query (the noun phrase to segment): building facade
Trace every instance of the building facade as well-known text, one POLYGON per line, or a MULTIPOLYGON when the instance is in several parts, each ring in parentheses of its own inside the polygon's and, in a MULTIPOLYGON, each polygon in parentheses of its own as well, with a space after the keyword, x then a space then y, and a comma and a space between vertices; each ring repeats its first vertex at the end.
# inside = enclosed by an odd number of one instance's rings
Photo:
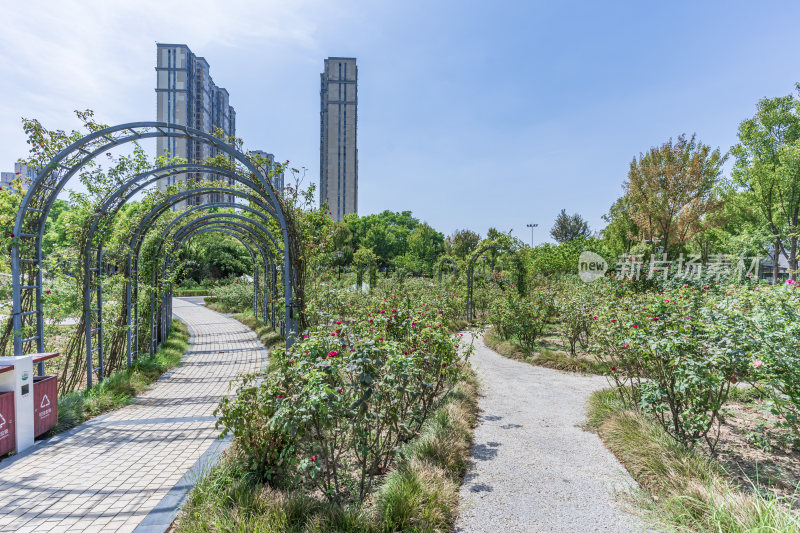
MULTIPOLYGON (((262 168, 265 176, 269 175, 273 168, 275 163, 275 158, 274 154, 259 150, 254 150, 247 153, 251 155, 257 155, 268 162, 262 168)), ((272 178, 272 183, 277 193, 282 194, 284 187, 284 172, 275 172, 272 178)))
POLYGON ((38 171, 37 169, 15 161, 14 168, 14 172, 0 172, 0 187, 4 188, 14 188, 14 181, 18 179, 20 180, 21 188, 23 193, 27 192, 30 185, 36 177, 38 171))
MULTIPOLYGON (((197 56, 184 44, 157 43, 157 61, 156 65, 157 81, 156 93, 157 99, 157 121, 180 124, 210 133, 220 130, 226 136, 235 136, 236 124, 235 112, 229 101, 229 95, 226 89, 216 86, 211 76, 208 62, 202 57, 197 56)), ((157 138, 157 155, 184 158, 190 163, 204 163, 211 157, 217 156, 219 151, 205 143, 189 139, 157 138)), ((168 186, 190 178, 198 180, 214 180, 219 178, 211 173, 190 173, 168 177, 159 182, 159 187, 162 191, 168 186)), ((191 204, 233 200, 234 196, 216 194, 192 199, 191 204)), ((185 207, 185 202, 175 208, 185 207)), ((231 183, 230 178, 225 178, 226 182, 231 183)))
POLYGON ((320 170, 320 205, 326 202, 334 220, 341 221, 344 215, 358 212, 358 162, 357 139, 357 85, 358 73, 355 58, 330 57, 324 61, 324 71, 321 75, 321 93, 320 170))

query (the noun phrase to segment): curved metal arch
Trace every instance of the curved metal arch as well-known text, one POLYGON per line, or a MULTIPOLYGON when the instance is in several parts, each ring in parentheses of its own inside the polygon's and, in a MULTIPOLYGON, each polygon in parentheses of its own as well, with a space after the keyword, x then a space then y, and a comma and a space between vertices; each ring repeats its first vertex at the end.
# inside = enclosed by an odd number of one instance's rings
MULTIPOLYGON (((276 266, 278 264, 273 258, 267 242, 264 240, 263 236, 252 227, 236 221, 222 219, 220 220, 209 221, 211 225, 202 225, 194 224, 195 221, 188 223, 175 234, 177 239, 181 239, 181 246, 184 238, 183 234, 190 231, 195 231, 206 228, 221 228, 245 234, 256 242, 262 255, 262 260, 265 266, 265 286, 269 287, 271 305, 270 322, 274 329, 276 324, 275 317, 275 301, 277 297, 277 275, 276 266), (271 283, 267 284, 267 280, 271 277, 271 283)), ((265 299, 264 308, 262 314, 265 321, 267 316, 266 301, 265 299)), ((267 293, 265 289, 265 297, 267 293)))
MULTIPOLYGON (((230 221, 218 221, 212 226, 196 224, 197 219, 184 225, 174 237, 181 240, 175 249, 180 248, 185 240, 193 236, 193 232, 215 229, 224 229, 237 232, 252 238, 256 242, 265 267, 265 285, 268 278, 268 272, 273 272, 272 281, 272 316, 271 320, 274 328, 274 321, 275 309, 274 302, 276 295, 274 284, 276 280, 274 273, 274 262, 271 255, 268 242, 254 228, 241 223, 230 221)), ((151 320, 150 324, 151 338, 151 354, 155 351, 157 337, 161 340, 167 330, 167 319, 171 314, 171 302, 166 294, 172 292, 164 290, 162 296, 162 301, 160 327, 161 336, 157 335, 158 330, 155 325, 155 292, 151 297, 151 320)), ((134 327, 128 327, 129 332, 134 329, 138 333, 138 313, 134 317, 134 327)), ((263 313, 266 320, 267 313, 265 297, 263 313)), ((162 268, 162 281, 164 276, 167 261, 162 268)), ((133 349, 130 337, 128 343, 128 350, 133 349)), ((153 279, 158 267, 154 264, 153 279)), ((138 341, 134 350, 138 353, 138 341)), ((253 277, 257 284, 257 275, 253 277)), ((132 318, 129 316, 129 325, 132 318)), ((167 258, 168 252, 165 256, 165 261, 167 258)))
MULTIPOLYGON (((269 251, 269 247, 266 241, 253 229, 244 224, 239 223, 235 224, 231 219, 238 219, 250 224, 269 237, 275 243, 268 229, 255 220, 235 213, 212 213, 190 221, 176 233, 175 237, 179 238, 181 232, 195 227, 199 227, 208 221, 217 219, 221 219, 231 225, 235 225, 240 226, 252 232, 254 237, 260 240, 265 250, 269 251)), ((156 345, 155 343, 157 330, 155 326, 155 317, 156 313, 155 298, 155 292, 157 288, 156 278, 157 264, 155 264, 152 273, 151 314, 150 330, 151 332, 151 340, 150 353, 154 353, 156 345)), ((159 243, 155 254, 158 255, 162 243, 171 226, 179 217, 174 220, 164 229, 159 237, 159 243)), ((162 327, 161 332, 165 331, 164 301, 162 300, 162 327)), ((134 319, 134 327, 137 332, 137 341, 138 339, 138 314, 134 319)), ((138 296, 138 274, 137 272, 136 285, 136 291, 138 296)), ((137 265, 139 251, 137 247, 136 251, 137 265)), ((128 324, 130 325, 131 321, 129 315, 128 324)))
MULTIPOLYGON (((183 211, 181 214, 168 224, 163 233, 164 236, 171 229, 176 226, 187 217, 198 211, 216 208, 226 208, 237 209, 249 212, 257 216, 266 223, 271 220, 261 212, 249 206, 237 204, 232 202, 218 202, 213 203, 197 205, 183 211)), ((281 249, 271 232, 267 231, 267 235, 270 239, 277 250, 282 253, 281 249)), ((235 213, 211 213, 214 215, 226 215, 235 213)))
MULTIPOLYGON (((192 227, 188 224, 179 230, 181 236, 175 235, 177 243, 173 248, 178 250, 186 240, 197 234, 216 229, 225 230, 225 232, 234 232, 242 238, 248 237, 254 241, 261 255, 264 268, 264 292, 262 318, 266 322, 269 314, 273 329, 275 325, 275 299, 277 295, 275 286, 276 278, 275 262, 266 242, 263 240, 263 236, 259 234, 251 227, 238 222, 221 220, 209 226, 202 225, 198 227, 192 227), (267 293, 272 304, 270 313, 268 309, 267 293), (269 282, 271 273, 272 283, 269 282)), ((254 315, 257 316, 256 310, 254 306, 254 315)), ((257 290, 257 279, 254 275, 257 290)))
MULTIPOLYGON (((170 138, 186 138, 205 143, 228 155, 247 169, 257 180, 274 208, 280 226, 286 252, 284 256, 285 269, 289 274, 286 279, 291 280, 290 242, 286 220, 279 201, 271 184, 258 167, 252 164, 244 154, 222 140, 200 130, 181 125, 162 122, 137 122, 114 126, 97 131, 83 137, 61 151, 47 164, 33 181, 22 201, 15 220, 14 233, 16 240, 12 245, 12 320, 15 354, 22 355, 24 342, 35 340, 40 351, 44 350, 42 294, 42 262, 41 245, 48 214, 58 194, 77 172, 96 157, 110 148, 146 138, 166 137, 170 138), (26 339, 22 338, 23 316, 36 314, 37 335, 26 339), (22 285, 22 261, 34 265, 35 283, 27 286, 22 285), (22 290, 33 292, 36 310, 28 312, 22 310, 22 290), (26 250, 30 255, 23 258, 20 249, 23 239, 33 239, 33 250, 26 250), (65 171, 61 176, 56 173, 58 169, 65 171)), ((286 284, 288 309, 292 303, 291 282, 286 284)), ((288 321, 293 333, 296 328, 288 321)), ((291 337, 287 335, 287 342, 291 345, 291 337)), ((87 358, 93 356, 89 351, 87 358)))
MULTIPOLYGON (((254 316, 258 316, 259 272, 259 266, 253 246, 247 241, 246 237, 237 232, 216 226, 198 228, 174 243, 171 251, 166 253, 164 263, 162 269, 162 280, 165 279, 168 268, 172 263, 172 258, 168 256, 180 250, 187 241, 196 236, 206 233, 213 232, 226 234, 232 237, 246 248, 249 253, 253 270, 253 308, 254 316)), ((172 283, 169 283, 168 287, 164 292, 164 296, 162 302, 162 307, 165 311, 162 318, 162 333, 164 340, 169 329, 169 325, 168 321, 172 314, 172 283)), ((264 264, 265 274, 265 286, 266 284, 266 275, 268 266, 267 257, 264 251, 260 246, 255 246, 259 251, 262 260, 264 264)))
POLYGON ((506 251, 510 253, 514 253, 510 247, 497 244, 488 244, 479 248, 471 257, 467 269, 467 291, 466 314, 466 320, 473 320, 473 309, 472 302, 473 290, 472 283, 474 267, 474 263, 479 256, 484 252, 491 249, 506 251))
POLYGON ((454 277, 457 277, 457 270, 456 263, 452 259, 444 257, 439 263, 438 281, 441 282, 442 280, 442 272, 445 263, 449 263, 452 267, 454 277))
MULTIPOLYGON (((133 288, 129 280, 126 290, 126 297, 129 301, 127 322, 129 334, 128 345, 128 358, 132 352, 139 353, 138 291, 139 279, 138 272, 140 248, 146 234, 156 220, 173 205, 190 197, 215 192, 229 193, 252 201, 263 208, 263 204, 256 198, 244 192, 222 187, 205 187, 197 189, 186 190, 175 194, 153 207, 143 218, 130 240, 130 248, 127 265, 128 279, 133 281, 133 288)), ((286 321, 291 333, 295 332, 290 318, 291 294, 290 279, 284 275, 284 293, 285 301, 289 303, 286 310, 286 321)), ((233 213, 215 213, 196 220, 225 216, 229 218, 240 218, 256 225, 256 220, 233 213)), ((266 222, 270 218, 249 206, 236 206, 259 215, 266 222)), ((151 296, 151 320, 154 320, 155 306, 155 292, 151 296)), ((277 248, 277 243, 269 231, 259 224, 258 226, 266 233, 277 248)), ((87 368, 87 382, 91 379, 90 370, 87 368)), ((153 338, 151 333, 151 353, 154 349, 153 338)), ((211 204, 205 204, 196 208, 209 208, 211 204)), ((287 342, 291 344, 290 335, 287 335, 287 342)), ((176 220, 182 217, 187 213, 182 213, 176 220)), ((151 322, 151 332, 155 331, 151 322)), ((284 263, 287 256, 284 252, 284 263)), ((87 367, 89 366, 87 355, 87 367)))
MULTIPOLYGON (((139 281, 138 272, 140 247, 147 232, 159 217, 173 205, 191 197, 212 193, 228 194, 246 199, 267 210, 268 208, 260 199, 246 192, 219 186, 208 186, 195 189, 187 189, 174 194, 152 208, 142 219, 131 237, 129 251, 126 263, 127 279, 125 294, 128 315, 126 321, 128 327, 126 355, 129 365, 132 353, 138 353, 139 340, 138 319, 138 307, 139 281), (136 330, 131 332, 131 324, 135 324, 136 330)), ((94 372, 98 372, 98 378, 102 381, 104 368, 102 299, 102 285, 99 276, 94 285, 89 277, 92 271, 100 273, 103 254, 102 247, 98 245, 96 257, 97 266, 91 267, 87 256, 86 265, 87 279, 84 284, 84 304, 87 386, 91 387, 94 372), (98 352, 98 365, 94 369, 93 360, 94 352, 98 352), (96 308, 92 308, 92 292, 95 293, 96 308), (92 318, 94 312, 97 317, 97 326, 93 328, 94 322, 92 318), (92 337, 97 336, 97 346, 93 348, 92 337)), ((240 208, 257 214, 266 221, 271 220, 265 214, 249 206, 236 206, 240 208)), ((291 303, 291 287, 289 283, 284 283, 285 300, 291 303)), ((274 245, 278 247, 277 243, 272 235, 268 233, 274 245)), ((194 206, 209 208, 210 203, 203 206, 194 206)), ((151 297, 151 308, 155 307, 151 297)))
MULTIPOLYGON (((275 308, 274 302, 277 295, 274 289, 276 278, 274 266, 268 242, 264 239, 263 235, 247 224, 231 220, 213 220, 232 213, 215 213, 188 222, 175 233, 174 238, 178 245, 173 247, 173 251, 181 246, 185 239, 205 228, 218 228, 223 227, 244 232, 258 242, 265 268, 265 287, 267 284, 268 272, 273 272, 273 279, 271 299, 272 303, 272 317, 271 322, 274 329, 275 322, 274 314, 275 308)), ((171 303, 170 299, 171 287, 162 291, 160 330, 155 329, 155 314, 154 297, 151 297, 151 341, 158 337, 163 342, 168 324, 168 318, 171 313, 171 303)), ((236 216, 259 228, 259 230, 269 234, 268 230, 256 222, 240 215, 236 216)), ((162 270, 161 283, 165 280, 168 259, 172 252, 167 252, 162 270)), ((254 315, 257 316, 257 276, 254 276, 256 287, 254 306, 254 315)), ((265 291, 263 318, 266 322, 267 309, 266 293, 265 291)), ((153 286, 156 287, 155 273, 158 269, 156 265, 153 270, 153 286)), ((151 342, 151 352, 155 351, 155 344, 151 342)), ((167 228, 162 232, 161 239, 167 234, 167 228)))
MULTIPOLYGON (((96 249, 91 247, 94 242, 94 236, 103 215, 113 214, 136 193, 160 179, 193 171, 202 171, 228 177, 243 184, 257 193, 261 193, 255 183, 229 170, 208 165, 182 164, 153 169, 138 174, 124 183, 111 194, 95 212, 87 239, 91 252, 95 252, 95 266, 91 267, 92 253, 85 253, 84 260, 84 334, 87 358, 87 373, 92 365, 90 360, 95 350, 98 354, 98 378, 102 380, 104 363, 103 332, 102 285, 100 277, 103 254, 102 243, 98 244, 96 249), (114 209, 108 210, 121 196, 123 201, 114 209), (96 293, 95 300, 97 308, 92 308, 92 293, 96 293), (97 347, 93 348, 92 336, 97 339, 97 347), (93 312, 97 315, 96 326, 94 328, 93 312)), ((220 187, 218 193, 242 197, 257 204, 274 217, 276 217, 275 211, 268 204, 264 204, 258 197, 241 191, 220 187)), ((263 216, 264 214, 247 206, 242 207, 263 216)), ((130 278, 130 254, 127 262, 128 278, 130 278)), ((130 355, 131 351, 129 347, 127 353, 128 365, 131 361, 130 355)), ((238 205, 230 202, 225 202, 226 206, 238 205)), ((126 299, 129 289, 126 285, 126 299)), ((91 379, 87 379, 91 387, 91 379)), ((41 366, 40 374, 44 373, 41 366)), ((274 238, 270 236, 274 243, 274 238)))
POLYGON ((250 200, 256 202, 259 207, 264 206, 259 201, 246 193, 221 187, 209 187, 196 188, 179 192, 162 201, 151 209, 140 222, 130 241, 131 249, 137 250, 147 232, 154 222, 168 209, 173 205, 193 196, 197 196, 210 193, 219 192, 229 194, 250 200))

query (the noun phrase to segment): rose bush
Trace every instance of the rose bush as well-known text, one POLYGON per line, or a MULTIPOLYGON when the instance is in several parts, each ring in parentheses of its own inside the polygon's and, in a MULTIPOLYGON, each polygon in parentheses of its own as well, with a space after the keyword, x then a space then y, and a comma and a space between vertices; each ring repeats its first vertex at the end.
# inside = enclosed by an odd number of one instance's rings
POLYGON ((268 370, 256 376, 246 376, 238 385, 235 397, 224 400, 219 407, 220 424, 235 437, 235 452, 244 458, 250 469, 269 481, 287 486, 299 486, 320 491, 333 501, 362 500, 369 494, 376 477, 387 470, 401 444, 415 437, 437 400, 458 381, 462 364, 470 349, 461 345, 461 336, 452 334, 439 309, 421 302, 414 306, 397 306, 371 297, 348 307, 349 313, 337 320, 309 331, 288 350, 275 350, 268 370))
POLYGON ((716 321, 716 302, 710 293, 688 287, 659 293, 639 293, 611 298, 601 305, 594 316, 594 345, 597 357, 610 368, 610 376, 624 400, 655 417, 665 430, 689 447, 704 438, 713 449, 716 439, 711 431, 719 421, 720 411, 727 398, 731 383, 743 367, 741 353, 725 336, 726 329, 719 327, 716 321))

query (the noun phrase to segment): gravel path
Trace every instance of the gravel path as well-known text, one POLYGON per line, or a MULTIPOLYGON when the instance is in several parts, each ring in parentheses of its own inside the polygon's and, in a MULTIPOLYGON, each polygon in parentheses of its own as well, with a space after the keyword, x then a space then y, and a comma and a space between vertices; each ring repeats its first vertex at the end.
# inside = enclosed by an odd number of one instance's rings
POLYGON ((608 386, 605 378, 582 376, 534 366, 503 357, 485 346, 478 337, 472 363, 481 380, 480 413, 471 463, 460 492, 459 515, 456 524, 456 532, 634 532, 648 529, 639 518, 622 510, 615 497, 615 492, 633 487, 635 483, 597 436, 580 428, 585 418, 585 402, 593 391, 608 386))

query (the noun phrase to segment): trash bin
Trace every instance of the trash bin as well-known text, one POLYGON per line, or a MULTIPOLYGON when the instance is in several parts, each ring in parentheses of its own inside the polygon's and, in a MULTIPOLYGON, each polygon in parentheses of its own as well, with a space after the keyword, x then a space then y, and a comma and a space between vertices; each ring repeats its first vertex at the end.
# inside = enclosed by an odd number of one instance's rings
POLYGON ((0 456, 3 456, 16 448, 14 420, 15 407, 14 398, 14 391, 8 391, 6 392, 0 392, 0 456))
POLYGON ((57 380, 56 376, 35 376, 33 379, 34 403, 34 437, 40 436, 51 429, 56 425, 58 418, 58 403, 57 380))

